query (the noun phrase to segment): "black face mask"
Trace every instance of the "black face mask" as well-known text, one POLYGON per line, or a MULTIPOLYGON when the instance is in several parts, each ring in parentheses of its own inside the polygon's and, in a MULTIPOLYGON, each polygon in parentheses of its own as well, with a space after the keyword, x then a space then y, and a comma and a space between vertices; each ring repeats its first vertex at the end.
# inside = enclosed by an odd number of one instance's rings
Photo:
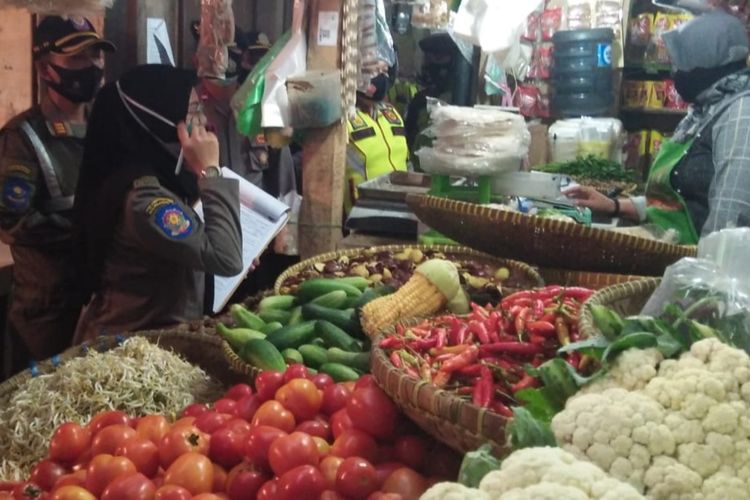
POLYGON ((387 93, 389 88, 390 80, 387 74, 382 73, 371 79, 371 85, 376 89, 369 97, 376 101, 381 101, 385 99, 387 93))
POLYGON ((741 70, 746 67, 745 61, 742 60, 722 66, 713 68, 697 68, 690 71, 676 71, 673 76, 675 89, 685 102, 694 103, 700 94, 712 86, 724 77, 741 70))
POLYGON ((50 63, 50 66, 57 72, 60 77, 60 83, 55 83, 50 81, 46 81, 48 86, 70 101, 78 104, 92 101, 97 92, 101 86, 103 74, 103 69, 93 65, 83 69, 74 70, 61 67, 50 63))

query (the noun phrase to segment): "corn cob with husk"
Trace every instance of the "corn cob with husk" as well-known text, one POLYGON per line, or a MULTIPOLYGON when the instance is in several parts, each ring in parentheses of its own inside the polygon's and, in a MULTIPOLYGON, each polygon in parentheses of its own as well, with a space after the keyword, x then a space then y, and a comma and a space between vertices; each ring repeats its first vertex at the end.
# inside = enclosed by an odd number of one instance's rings
MULTIPOLYGON (((411 278, 398 290, 394 293, 374 300, 365 305, 362 310, 360 319, 365 333, 372 337, 385 328, 407 319, 431 316, 442 310, 462 292, 458 271, 454 264, 446 260, 434 259, 426 262, 417 267, 411 278)), ((463 296, 457 301, 460 303, 465 296, 463 296)))

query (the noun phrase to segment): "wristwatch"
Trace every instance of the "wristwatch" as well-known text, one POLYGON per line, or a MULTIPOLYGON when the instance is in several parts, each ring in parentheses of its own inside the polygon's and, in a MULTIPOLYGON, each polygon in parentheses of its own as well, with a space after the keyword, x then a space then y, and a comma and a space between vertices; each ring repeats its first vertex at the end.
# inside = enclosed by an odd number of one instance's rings
POLYGON ((202 176, 205 178, 209 178, 222 177, 222 173, 220 167, 216 166, 207 166, 202 172, 202 176))

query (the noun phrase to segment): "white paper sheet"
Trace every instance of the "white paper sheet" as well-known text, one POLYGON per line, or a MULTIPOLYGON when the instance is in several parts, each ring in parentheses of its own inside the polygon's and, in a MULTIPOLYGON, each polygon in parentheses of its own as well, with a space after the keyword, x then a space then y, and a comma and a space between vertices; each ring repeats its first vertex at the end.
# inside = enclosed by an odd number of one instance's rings
MULTIPOLYGON (((243 270, 234 277, 214 277, 214 297, 212 309, 214 313, 220 312, 226 305, 232 295, 247 275, 253 263, 288 222, 290 208, 224 166, 222 173, 224 177, 238 179, 240 183, 240 218, 242 234, 243 258, 243 270)), ((193 208, 203 220, 202 205, 200 202, 193 208)))
POLYGON ((161 18, 147 18, 147 64, 166 64, 175 65, 173 53, 165 19, 161 18))

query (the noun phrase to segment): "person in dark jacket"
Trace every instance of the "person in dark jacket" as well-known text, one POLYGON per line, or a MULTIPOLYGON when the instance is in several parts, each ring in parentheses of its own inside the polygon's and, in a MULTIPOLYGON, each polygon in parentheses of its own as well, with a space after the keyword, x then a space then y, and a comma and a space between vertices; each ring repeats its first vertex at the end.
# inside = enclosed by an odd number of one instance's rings
POLYGON ((36 71, 40 79, 40 103, 10 120, 0 132, 0 240, 9 245, 14 262, 12 290, 8 314, 8 344, 2 348, 12 362, 4 371, 8 374, 23 369, 29 359, 42 360, 62 351, 70 344, 81 307, 74 290, 77 282, 73 264, 72 227, 72 210, 86 131, 87 108, 101 85, 103 74, 103 51, 114 51, 114 45, 100 37, 86 18, 45 17, 34 31, 32 52, 36 71))
POLYGON ((81 231, 82 255, 90 298, 76 330, 75 341, 80 342, 100 335, 155 328, 202 318, 205 273, 231 277, 242 271, 242 247, 239 211, 239 181, 220 177, 218 140, 214 134, 206 131, 199 97, 193 88, 194 78, 189 72, 166 66, 151 65, 134 68, 119 80, 104 87, 94 105, 86 142, 79 186, 76 196, 76 215, 81 231), (192 208, 199 199, 202 203, 202 217, 192 208))

